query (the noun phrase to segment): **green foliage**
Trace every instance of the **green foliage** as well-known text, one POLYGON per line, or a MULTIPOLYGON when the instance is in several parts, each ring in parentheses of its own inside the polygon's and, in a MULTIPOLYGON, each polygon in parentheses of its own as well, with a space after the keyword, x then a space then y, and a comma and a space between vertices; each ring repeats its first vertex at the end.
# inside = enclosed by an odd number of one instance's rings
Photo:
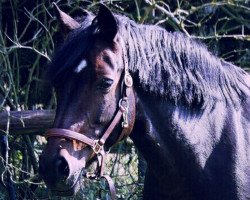
MULTIPOLYGON (((52 2, 44 0, 40 1, 1 0, 0 6, 0 112, 8 107, 12 110, 41 109, 52 109, 56 107, 55 97, 53 91, 43 78, 47 62, 49 62, 55 47, 59 44, 60 39, 57 34, 57 26, 52 7, 52 2)), ((187 35, 200 40, 209 46, 210 50, 225 60, 232 62, 246 70, 250 70, 250 8, 249 1, 225 0, 202 1, 170 0, 163 1, 155 0, 111 0, 105 2, 114 12, 126 15, 138 23, 155 24, 164 27, 169 31, 182 31, 187 35)), ((37 179, 37 159, 43 145, 36 137, 9 136, 10 145, 8 169, 11 173, 18 190, 18 195, 24 198, 33 198, 37 199, 48 198, 48 194, 43 183, 37 179), (33 192, 31 188, 33 182, 39 182, 38 188, 33 192), (34 150, 32 154, 30 148, 34 150)), ((125 142, 116 147, 116 153, 112 153, 108 163, 108 171, 115 180, 118 190, 118 198, 123 199, 140 199, 143 179, 138 176, 138 158, 135 148, 125 142)), ((58 0, 57 3, 60 8, 75 17, 81 16, 82 8, 96 13, 98 1, 70 0, 72 1, 58 0)), ((100 183, 84 183, 84 187, 74 199, 96 199, 97 191, 100 187, 100 183)), ((106 199, 107 192, 102 192, 102 199, 106 199)), ((101 182, 101 188, 105 189, 105 184, 101 182)), ((5 193, 1 187, 0 193, 5 193)))

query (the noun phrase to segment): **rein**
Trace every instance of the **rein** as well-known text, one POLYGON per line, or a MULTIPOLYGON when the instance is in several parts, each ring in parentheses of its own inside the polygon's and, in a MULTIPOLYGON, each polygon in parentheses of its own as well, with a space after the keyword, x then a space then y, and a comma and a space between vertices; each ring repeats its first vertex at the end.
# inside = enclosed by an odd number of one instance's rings
POLYGON ((76 140, 85 144, 91 147, 94 155, 97 155, 98 165, 96 170, 94 173, 88 172, 85 175, 86 178, 93 179, 99 179, 103 178, 107 181, 109 188, 112 200, 116 200, 116 192, 113 180, 108 175, 104 175, 104 170, 106 157, 108 153, 105 151, 104 146, 108 138, 109 138, 117 124, 122 120, 121 127, 122 127, 122 131, 120 135, 115 144, 122 140, 122 139, 126 137, 131 133, 127 129, 129 128, 128 117, 128 110, 129 106, 128 95, 128 89, 132 90, 133 80, 128 70, 128 64, 126 52, 124 52, 125 61, 124 74, 123 80, 121 84, 121 97, 118 104, 118 109, 113 119, 110 123, 108 127, 100 139, 95 140, 77 132, 65 129, 55 128, 49 129, 45 134, 45 138, 54 137, 58 137, 67 138, 72 140, 76 140))

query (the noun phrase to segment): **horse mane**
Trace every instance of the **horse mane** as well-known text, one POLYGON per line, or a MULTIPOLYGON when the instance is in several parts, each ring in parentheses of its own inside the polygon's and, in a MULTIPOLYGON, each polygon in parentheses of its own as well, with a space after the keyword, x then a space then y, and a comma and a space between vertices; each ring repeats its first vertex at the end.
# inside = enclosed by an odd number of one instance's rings
POLYGON ((125 17, 117 15, 116 17, 119 24, 119 32, 125 42, 129 61, 129 67, 132 73, 138 74, 139 81, 144 91, 152 93, 159 96, 174 100, 176 102, 183 100, 190 105, 196 103, 213 106, 214 102, 219 101, 223 101, 227 103, 231 103, 237 106, 250 94, 250 76, 242 69, 215 56, 209 51, 205 45, 178 32, 171 33, 158 26, 152 25, 139 25, 125 17))
MULTIPOLYGON (((164 98, 172 100, 176 102, 183 101, 191 105, 195 102, 204 106, 208 105, 213 106, 214 102, 219 101, 223 101, 238 106, 246 97, 250 92, 250 76, 242 69, 232 64, 222 60, 212 54, 205 45, 178 32, 171 33, 158 26, 152 25, 142 25, 138 24, 124 16, 115 15, 118 25, 119 34, 123 38, 129 61, 129 69, 138 81, 143 91, 164 98)), ((81 27, 70 35, 63 45, 55 54, 49 68, 49 79, 53 82, 57 82, 60 84, 64 74, 69 74, 61 72, 72 70, 76 66, 87 53, 93 43, 93 34, 88 30, 94 17, 91 15, 84 18, 81 27)))

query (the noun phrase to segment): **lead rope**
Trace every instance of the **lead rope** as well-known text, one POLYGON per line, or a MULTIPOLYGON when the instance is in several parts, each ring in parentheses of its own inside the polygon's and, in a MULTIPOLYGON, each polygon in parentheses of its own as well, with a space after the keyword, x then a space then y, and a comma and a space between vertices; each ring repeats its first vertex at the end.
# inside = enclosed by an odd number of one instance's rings
MULTIPOLYGON (((121 112, 122 116, 122 122, 121 127, 122 125, 123 130, 116 143, 123 139, 125 135, 125 133, 124 129, 128 128, 129 127, 128 118, 128 112, 129 104, 127 94, 128 96, 128 88, 131 88, 133 84, 133 80, 129 72, 128 65, 128 59, 124 41, 122 40, 121 40, 124 57, 124 78, 122 83, 121 84, 122 97, 119 102, 118 107, 119 105, 119 111, 117 112, 121 112)), ((104 179, 108 184, 109 189, 111 197, 111 200, 116 200, 116 191, 114 183, 112 179, 109 175, 104 175, 105 162, 107 153, 104 149, 103 146, 106 140, 110 133, 106 132, 105 132, 101 139, 98 141, 93 149, 95 154, 97 154, 98 164, 99 165, 95 173, 91 173, 87 172, 85 176, 86 178, 91 179, 104 179), (107 137, 105 133, 108 133, 107 137)), ((119 114, 118 113, 115 117, 120 118, 119 114)), ((101 193, 98 194, 101 195, 101 193)))

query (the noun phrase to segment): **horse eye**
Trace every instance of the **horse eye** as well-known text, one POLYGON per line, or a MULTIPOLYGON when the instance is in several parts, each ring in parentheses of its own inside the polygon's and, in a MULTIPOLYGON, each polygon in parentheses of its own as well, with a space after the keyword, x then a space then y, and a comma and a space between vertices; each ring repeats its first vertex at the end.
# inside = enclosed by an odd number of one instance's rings
POLYGON ((108 78, 104 78, 102 79, 101 79, 97 86, 97 89, 104 90, 105 90, 109 89, 112 84, 113 84, 113 80, 108 78))

